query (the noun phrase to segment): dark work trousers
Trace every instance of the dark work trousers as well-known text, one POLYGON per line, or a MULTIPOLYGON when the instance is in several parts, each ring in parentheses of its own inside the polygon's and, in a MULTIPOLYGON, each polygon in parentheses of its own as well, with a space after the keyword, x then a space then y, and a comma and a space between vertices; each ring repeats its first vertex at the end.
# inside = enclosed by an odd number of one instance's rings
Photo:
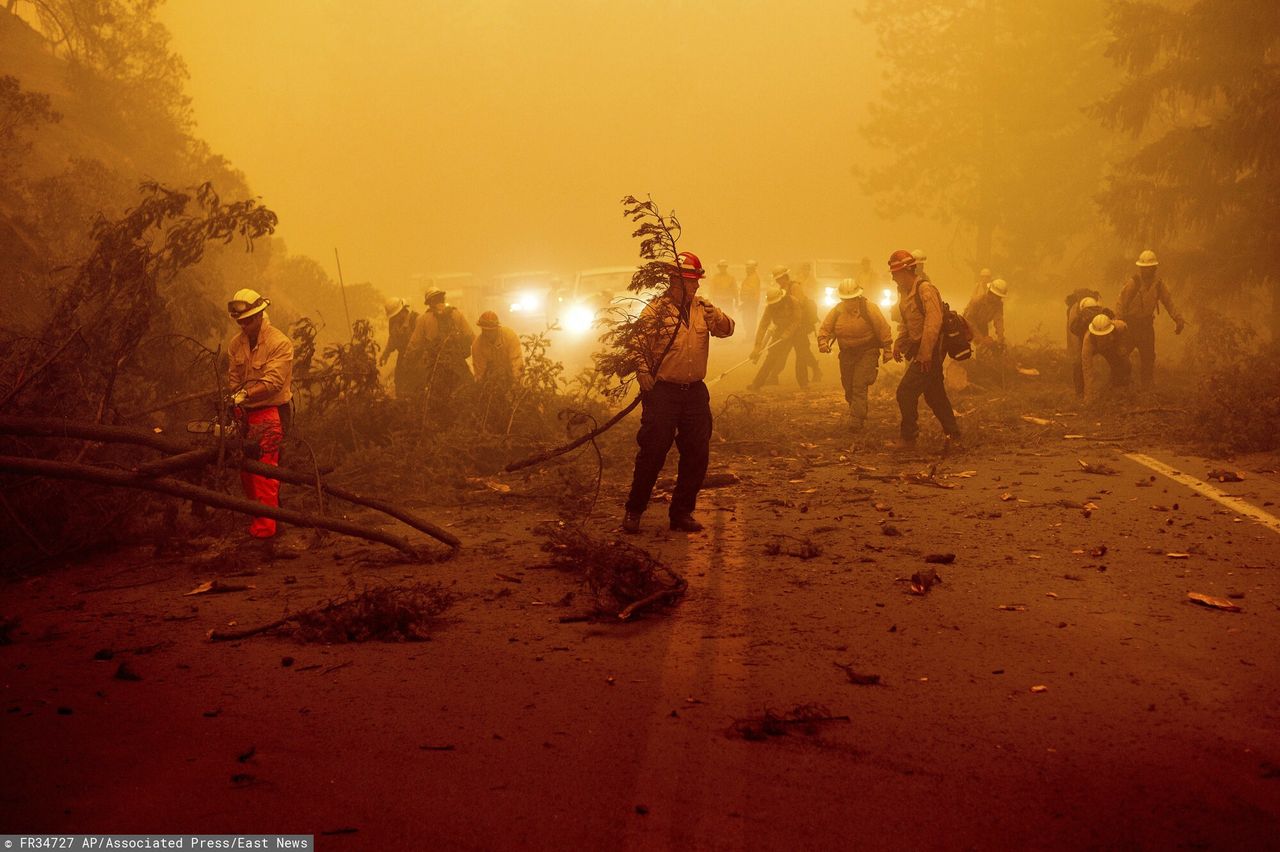
POLYGON ((792 344, 788 339, 781 342, 771 342, 771 346, 766 353, 763 363, 748 388, 755 390, 761 387, 778 383, 778 378, 784 367, 788 356, 792 350, 792 344))
POLYGON ((1131 363, 1127 352, 1123 355, 1112 353, 1103 353, 1104 360, 1108 363, 1110 371, 1110 386, 1114 388, 1128 387, 1131 382, 1131 363))
POLYGON ((880 351, 875 345, 856 349, 841 349, 838 356, 842 384, 846 401, 849 406, 851 416, 855 426, 861 426, 868 415, 868 388, 876 382, 880 351))
POLYGON ((918 418, 918 404, 921 393, 948 436, 959 437, 959 431, 951 404, 944 387, 941 359, 934 361, 929 371, 922 370, 920 365, 914 361, 909 365, 898 386, 896 396, 901 414, 901 437, 906 440, 914 440, 919 431, 918 418))
POLYGON ((1155 339, 1154 318, 1149 318, 1145 320, 1139 319, 1127 320, 1130 337, 1134 347, 1137 351, 1139 363, 1139 385, 1144 388, 1152 385, 1155 359, 1155 339))
POLYGON ((641 422, 636 439, 639 449, 636 458, 632 487, 625 506, 627 512, 642 513, 646 508, 656 481, 662 469, 668 452, 674 441, 679 454, 677 479, 668 514, 674 519, 692 513, 708 467, 712 420, 707 387, 702 381, 681 385, 660 381, 643 396, 641 422))
POLYGON ((802 388, 807 387, 810 380, 817 380, 820 375, 820 369, 816 357, 810 344, 810 338, 808 334, 798 335, 794 339, 792 344, 795 352, 795 371, 797 383, 802 388))

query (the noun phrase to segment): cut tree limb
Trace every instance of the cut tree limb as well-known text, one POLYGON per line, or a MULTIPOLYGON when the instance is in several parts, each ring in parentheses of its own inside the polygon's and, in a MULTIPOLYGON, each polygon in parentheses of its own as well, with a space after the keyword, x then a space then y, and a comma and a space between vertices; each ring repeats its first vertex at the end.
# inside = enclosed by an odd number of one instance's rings
POLYGON ((431 559, 428 553, 404 539, 379 530, 338 519, 313 515, 285 508, 268 506, 257 502, 200 487, 184 481, 164 478, 151 478, 132 473, 81 464, 10 456, 0 456, 0 472, 17 473, 88 482, 109 486, 132 488, 166 494, 257 517, 266 517, 296 526, 323 529, 388 545, 419 561, 431 559))
POLYGON ((572 441, 557 447, 509 464, 503 469, 507 472, 512 472, 536 465, 571 451, 593 439, 614 426, 624 418, 639 405, 642 399, 642 395, 638 395, 630 403, 602 425, 572 441))

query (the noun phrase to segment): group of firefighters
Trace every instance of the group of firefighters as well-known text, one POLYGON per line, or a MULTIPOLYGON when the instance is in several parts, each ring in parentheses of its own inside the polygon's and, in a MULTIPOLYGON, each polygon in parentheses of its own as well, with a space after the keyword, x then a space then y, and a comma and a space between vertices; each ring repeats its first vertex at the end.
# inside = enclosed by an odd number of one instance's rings
MULTIPOLYGON (((939 421, 949 446, 961 438, 944 379, 944 321, 948 310, 925 270, 924 252, 899 250, 889 255, 888 270, 897 287, 896 337, 879 306, 866 292, 874 281, 868 259, 856 278, 844 279, 837 288, 838 303, 818 323, 818 308, 807 289, 811 268, 794 278, 786 267, 774 267, 762 315, 754 320, 760 286, 755 262, 749 262, 743 283, 735 282, 724 261, 709 282, 712 299, 697 294, 706 272, 697 256, 684 251, 670 267, 670 286, 647 303, 638 321, 654 332, 642 335, 635 361, 642 406, 635 468, 622 524, 624 531, 635 533, 672 444, 681 456, 668 517, 672 530, 697 531, 703 527, 692 515, 708 464, 712 422, 706 379, 710 337, 731 337, 737 325, 726 309, 739 311, 756 330, 750 360, 763 361, 749 388, 776 383, 788 357, 794 353, 797 383, 803 387, 822 374, 808 340, 816 326, 818 353, 827 354, 837 347, 840 376, 854 432, 863 430, 868 411, 868 394, 882 362, 908 362, 895 392, 900 412, 900 447, 913 447, 919 430, 918 408, 921 395, 939 421)), ((441 289, 429 289, 421 314, 399 298, 386 303, 390 335, 380 363, 396 352, 395 379, 398 397, 413 398, 444 387, 445 398, 464 381, 507 385, 519 380, 525 367, 519 337, 490 310, 479 315, 477 335, 441 289)), ((1110 366, 1112 387, 1126 387, 1130 379, 1129 354, 1138 350, 1140 383, 1151 383, 1155 356, 1154 317, 1162 304, 1181 334, 1185 324, 1159 274, 1155 253, 1146 249, 1136 261, 1137 271, 1122 288, 1117 311, 1100 305, 1098 291, 1080 289, 1067 296, 1069 351, 1077 394, 1093 402, 1099 388, 1093 356, 1101 356, 1110 366)), ((230 343, 228 380, 232 403, 243 410, 251 438, 260 444, 262 462, 278 465, 280 446, 290 423, 293 346, 287 335, 270 324, 266 311, 270 301, 246 288, 228 301, 228 312, 241 331, 230 343)), ((983 269, 963 315, 978 351, 1003 349, 1006 282, 983 269)), ((266 505, 278 506, 279 481, 245 472, 241 475, 246 496, 266 505)), ((275 520, 255 517, 248 531, 257 539, 275 536, 275 520)))

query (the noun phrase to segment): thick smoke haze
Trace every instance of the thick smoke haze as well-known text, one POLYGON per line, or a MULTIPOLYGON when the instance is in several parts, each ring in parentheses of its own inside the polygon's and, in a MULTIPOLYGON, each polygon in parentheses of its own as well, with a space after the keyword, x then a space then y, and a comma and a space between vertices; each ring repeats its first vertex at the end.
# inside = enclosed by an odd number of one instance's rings
POLYGON ((636 249, 617 201, 627 193, 649 193, 684 220, 687 246, 707 259, 758 257, 764 264, 807 257, 873 257, 879 267, 890 249, 928 241, 904 221, 881 222, 859 190, 852 170, 867 150, 857 131, 880 82, 873 31, 858 20, 849 2, 660 2, 640 4, 498 0, 460 4, 404 2, 351 3, 230 0, 169 3, 162 14, 186 63, 199 134, 247 175, 253 190, 282 216, 280 234, 291 248, 332 266, 333 246, 341 248, 347 281, 370 280, 390 294, 406 287, 411 274, 456 271, 481 273, 547 268, 568 273, 586 267, 632 263, 636 249))

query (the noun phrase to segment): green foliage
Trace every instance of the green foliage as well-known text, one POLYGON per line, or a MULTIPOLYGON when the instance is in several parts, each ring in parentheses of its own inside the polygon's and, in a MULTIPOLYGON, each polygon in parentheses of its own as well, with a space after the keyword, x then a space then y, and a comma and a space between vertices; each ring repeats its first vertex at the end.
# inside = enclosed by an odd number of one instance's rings
POLYGON ((1130 132, 1142 147, 1115 166, 1101 200, 1110 223, 1134 248, 1158 247, 1165 276, 1202 281, 1192 292, 1203 303, 1220 290, 1236 291, 1266 278, 1273 298, 1272 334, 1280 335, 1280 281, 1274 273, 1280 263, 1280 244, 1274 239, 1276 200, 1280 195, 1280 161, 1275 140, 1280 108, 1280 4, 1234 0, 1200 0, 1174 8, 1166 4, 1121 0, 1113 4, 1111 26, 1114 40, 1106 52, 1129 75, 1121 89, 1095 106, 1095 112, 1108 126, 1130 132))
POLYGON ((920 213, 940 222, 955 223, 962 238, 972 241, 971 265, 997 267, 1011 280, 1038 280, 1079 271, 1058 268, 1066 250, 1098 236, 1093 196, 1099 188, 1107 135, 1082 110, 1109 89, 1116 75, 1102 56, 1105 20, 1102 0, 1029 3, 1024 0, 864 0, 859 17, 877 30, 887 84, 863 131, 868 142, 888 153, 885 160, 858 168, 861 184, 885 215, 920 213))

